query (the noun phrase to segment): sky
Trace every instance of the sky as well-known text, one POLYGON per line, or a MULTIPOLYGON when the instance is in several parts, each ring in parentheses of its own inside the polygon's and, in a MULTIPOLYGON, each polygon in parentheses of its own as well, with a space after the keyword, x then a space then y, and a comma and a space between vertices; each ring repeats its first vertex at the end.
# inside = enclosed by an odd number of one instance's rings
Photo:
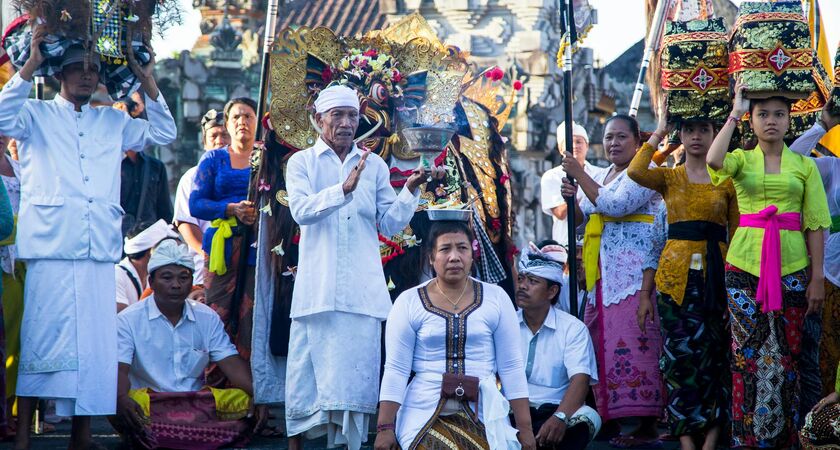
MULTIPOLYGON (((627 49, 644 37, 645 29, 644 0, 589 0, 591 5, 598 10, 599 23, 593 28, 583 45, 594 49, 596 58, 606 65, 620 55, 627 49)), ((153 44, 159 59, 192 47, 199 34, 200 14, 192 8, 192 0, 180 0, 185 14, 184 24, 169 30, 165 37, 154 39, 153 44)), ((822 11, 824 24, 827 28, 827 35, 830 49, 835 49, 840 39, 840 0, 818 0, 822 11)), ((735 4, 740 4, 742 0, 733 0, 735 4)))

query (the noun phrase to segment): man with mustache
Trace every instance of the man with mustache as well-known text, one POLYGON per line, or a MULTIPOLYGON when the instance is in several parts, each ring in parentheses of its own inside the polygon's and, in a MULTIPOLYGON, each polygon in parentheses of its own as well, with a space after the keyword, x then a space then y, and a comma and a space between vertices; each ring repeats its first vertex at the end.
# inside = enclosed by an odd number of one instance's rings
MULTIPOLYGON (((207 305, 186 299, 191 290, 194 264, 188 247, 173 239, 166 239, 155 248, 148 262, 149 283, 155 293, 144 301, 131 305, 118 315, 118 338, 119 372, 117 398, 117 418, 111 422, 134 448, 177 448, 239 446, 245 444, 253 426, 252 383, 251 372, 226 333, 219 315, 207 305), (230 382, 232 389, 210 390, 204 387, 204 372, 210 362, 216 363, 230 382)), ((261 426, 267 417, 262 409, 257 409, 256 425, 261 426)))
POLYGON ((573 450, 583 450, 597 433, 602 422, 596 411, 584 403, 591 384, 598 384, 598 375, 593 347, 588 330, 581 321, 554 306, 557 302, 564 279, 564 265, 558 256, 565 252, 560 245, 550 245, 540 248, 531 244, 519 261, 516 299, 520 324, 521 346, 525 363, 532 422, 538 448, 543 449, 559 448, 573 450))
POLYGON ((39 47, 46 35, 44 26, 34 27, 28 60, 0 93, 0 133, 14 138, 18 143, 21 167, 21 201, 17 232, 18 257, 27 261, 19 375, 17 387, 19 427, 16 438, 16 448, 29 449, 29 426, 38 398, 55 398, 57 415, 73 416, 70 449, 93 447, 90 429, 90 416, 114 414, 116 402, 117 359, 114 264, 121 258, 120 163, 126 150, 170 143, 177 137, 175 123, 153 77, 154 57, 144 68, 132 63, 131 68, 146 94, 148 120, 135 119, 111 107, 90 107, 89 102, 99 83, 99 56, 79 45, 66 49, 58 78, 61 84, 60 93, 52 100, 29 99, 35 73, 46 60, 39 47))
MULTIPOLYGON (((419 202, 419 188, 426 180, 422 167, 414 172, 398 196, 391 187, 389 168, 379 156, 356 146, 354 139, 359 122, 360 103, 356 90, 336 84, 321 91, 315 103, 315 118, 322 134, 314 146, 295 154, 289 159, 286 179, 291 214, 301 229, 299 260, 291 308, 291 323, 286 380, 286 420, 291 450, 302 449, 302 437, 313 438, 328 433, 328 446, 345 445, 351 450, 358 450, 367 437, 370 416, 376 412, 379 391, 381 322, 387 318, 391 305, 380 256, 378 235, 391 236, 403 230, 412 217, 419 202)), ((439 178, 445 174, 445 168, 434 167, 431 173, 439 178)))

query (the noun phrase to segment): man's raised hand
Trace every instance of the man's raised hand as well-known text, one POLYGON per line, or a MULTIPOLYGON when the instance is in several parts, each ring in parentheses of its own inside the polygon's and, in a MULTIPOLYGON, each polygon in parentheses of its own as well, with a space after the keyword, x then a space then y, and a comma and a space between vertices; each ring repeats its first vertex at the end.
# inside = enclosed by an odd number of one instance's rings
POLYGON ((347 195, 353 192, 356 188, 360 179, 362 171, 363 171, 366 165, 366 160, 372 150, 365 148, 359 162, 352 170, 342 185, 344 194, 347 195))

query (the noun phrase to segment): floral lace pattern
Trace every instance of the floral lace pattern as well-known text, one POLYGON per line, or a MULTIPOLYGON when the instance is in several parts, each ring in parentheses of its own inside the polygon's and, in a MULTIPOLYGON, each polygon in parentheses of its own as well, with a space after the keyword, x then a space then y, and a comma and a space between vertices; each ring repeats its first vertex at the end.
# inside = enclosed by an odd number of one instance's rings
POLYGON ((585 196, 580 203, 581 210, 587 217, 597 213, 613 217, 619 217, 635 214, 646 214, 655 216, 655 223, 627 222, 611 222, 605 223, 601 239, 600 259, 601 263, 601 281, 604 306, 609 306, 635 294, 641 288, 643 272, 646 268, 657 268, 657 262, 666 238, 664 217, 665 211, 661 196, 654 191, 643 187, 631 180, 623 170, 610 184, 604 185, 604 179, 613 170, 612 166, 607 170, 594 173, 593 178, 601 186, 596 206, 585 196))

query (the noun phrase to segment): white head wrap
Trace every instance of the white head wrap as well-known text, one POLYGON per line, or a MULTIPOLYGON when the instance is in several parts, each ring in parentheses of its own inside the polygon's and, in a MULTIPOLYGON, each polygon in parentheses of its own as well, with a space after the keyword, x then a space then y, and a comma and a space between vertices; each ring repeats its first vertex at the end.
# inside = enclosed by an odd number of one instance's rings
POLYGON ((359 111, 360 107, 359 97, 355 89, 341 85, 333 85, 321 91, 314 103, 316 113, 324 113, 329 110, 338 107, 352 107, 359 111))
POLYGON ((135 254, 152 248, 162 240, 169 237, 178 238, 179 236, 171 227, 171 226, 162 219, 156 222, 132 238, 124 238, 124 252, 127 254, 135 254))
POLYGON ((525 250, 520 258, 518 265, 518 272, 521 274, 528 274, 563 284, 564 265, 567 258, 567 253, 564 247, 557 245, 544 246, 542 250, 537 248, 534 243, 529 243, 529 247, 525 250))
POLYGON ((153 251, 148 264, 148 273, 152 273, 158 268, 169 265, 177 265, 182 266, 194 271, 194 265, 193 258, 189 251, 188 247, 174 240, 167 240, 163 242, 153 251))
MULTIPOLYGON (((556 130, 556 139, 558 144, 558 148, 561 152, 565 151, 565 122, 561 122, 558 126, 556 130)), ((579 136, 583 137, 587 144, 589 143, 589 137, 587 132, 585 128, 573 121, 573 136, 579 136)))

